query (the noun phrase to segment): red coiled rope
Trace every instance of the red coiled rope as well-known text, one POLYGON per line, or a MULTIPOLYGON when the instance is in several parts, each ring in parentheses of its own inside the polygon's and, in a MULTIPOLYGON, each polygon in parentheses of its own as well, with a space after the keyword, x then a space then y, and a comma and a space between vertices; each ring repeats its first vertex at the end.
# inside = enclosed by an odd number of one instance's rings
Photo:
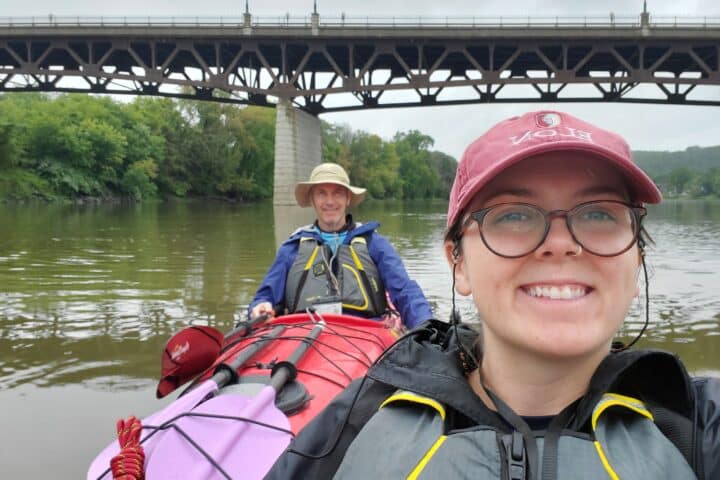
POLYGON ((126 420, 121 419, 117 423, 118 440, 121 450, 117 455, 113 457, 110 463, 114 480, 144 480, 144 460, 145 456, 143 447, 139 444, 142 427, 141 421, 132 415, 126 420))

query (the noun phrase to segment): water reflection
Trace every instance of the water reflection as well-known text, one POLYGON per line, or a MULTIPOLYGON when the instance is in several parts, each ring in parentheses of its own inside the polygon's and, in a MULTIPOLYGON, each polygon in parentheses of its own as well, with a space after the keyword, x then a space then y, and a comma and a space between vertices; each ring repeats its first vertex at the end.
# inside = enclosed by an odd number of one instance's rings
MULTIPOLYGON (((0 388, 12 388, 25 383, 46 387, 79 383, 98 389, 136 388, 138 379, 155 379, 159 365, 159 355, 169 334, 189 324, 210 324, 226 331, 245 309, 282 240, 296 227, 313 221, 312 209, 202 202, 178 202, 165 204, 60 206, 0 206, 0 224, 8 226, 0 238, 0 388)), ((720 300, 715 292, 720 283, 720 201, 708 202, 670 202, 650 209, 648 228, 655 242, 648 254, 651 294, 651 327, 641 345, 674 350, 682 355, 691 370, 720 373, 720 300)), ((359 221, 380 220, 380 232, 389 238, 401 254, 411 275, 420 283, 439 318, 446 319, 450 311, 450 274, 441 249, 446 209, 443 202, 381 203, 365 202, 354 214, 359 221)), ((635 304, 622 334, 628 340, 641 329, 644 318, 644 297, 635 304)), ((465 319, 473 320, 474 308, 468 299, 458 298, 459 307, 465 319)))
POLYGON ((107 373, 122 377, 154 377, 157 366, 157 356, 168 334, 190 323, 214 323, 226 329, 240 306, 249 302, 249 285, 254 286, 274 252, 272 226, 266 219, 264 228, 247 228, 258 224, 257 218, 272 218, 269 205, 248 207, 220 205, 221 214, 213 214, 215 205, 204 203, 176 203, 148 205, 54 206, 10 206, 0 211, 0 223, 13 226, 0 241, 0 317, 2 324, 0 358, 3 374, 0 386, 10 387, 25 382, 47 385, 88 380, 107 373), (253 209, 250 217, 242 212, 253 209))
POLYGON ((652 270, 650 282, 653 305, 652 317, 654 322, 650 340, 660 346, 667 346, 681 354, 700 369, 718 370, 720 355, 720 300, 716 292, 720 282, 720 203, 716 201, 675 201, 652 207, 649 211, 650 220, 647 226, 656 242, 650 252, 652 270))

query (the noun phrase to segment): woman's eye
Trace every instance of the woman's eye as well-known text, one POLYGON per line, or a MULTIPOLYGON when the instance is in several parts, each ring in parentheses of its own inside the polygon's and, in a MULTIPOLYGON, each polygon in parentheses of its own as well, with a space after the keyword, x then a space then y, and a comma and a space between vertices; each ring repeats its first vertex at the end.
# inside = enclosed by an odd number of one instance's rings
POLYGON ((508 223, 523 222, 528 221, 530 217, 526 213, 517 211, 510 211, 501 213, 494 217, 493 223, 508 223))
POLYGON ((583 220, 596 222, 613 221, 614 217, 611 213, 605 210, 600 209, 596 209, 581 213, 581 217, 583 220))

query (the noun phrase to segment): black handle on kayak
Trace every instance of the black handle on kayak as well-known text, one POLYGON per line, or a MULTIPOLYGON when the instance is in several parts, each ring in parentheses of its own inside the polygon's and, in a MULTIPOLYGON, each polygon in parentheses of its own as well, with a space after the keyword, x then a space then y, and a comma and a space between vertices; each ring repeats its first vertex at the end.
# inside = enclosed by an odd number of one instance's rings
POLYGON ((226 341, 237 335, 242 336, 246 336, 249 331, 254 327, 270 318, 272 316, 268 313, 264 313, 248 321, 238 322, 233 330, 227 333, 224 337, 226 341))
POLYGON ((263 336, 250 345, 244 348, 238 356, 228 364, 223 362, 217 366, 211 379, 215 381, 220 388, 228 384, 237 382, 238 378, 237 370, 246 362, 257 353, 272 340, 278 338, 287 327, 283 325, 279 325, 274 328, 267 336, 263 336))
POLYGON ((271 379, 270 384, 277 392, 289 381, 293 380, 297 375, 296 364, 304 355, 320 334, 325 327, 324 322, 316 325, 306 337, 302 339, 302 343, 296 348, 287 360, 277 363, 273 368, 271 372, 271 379))

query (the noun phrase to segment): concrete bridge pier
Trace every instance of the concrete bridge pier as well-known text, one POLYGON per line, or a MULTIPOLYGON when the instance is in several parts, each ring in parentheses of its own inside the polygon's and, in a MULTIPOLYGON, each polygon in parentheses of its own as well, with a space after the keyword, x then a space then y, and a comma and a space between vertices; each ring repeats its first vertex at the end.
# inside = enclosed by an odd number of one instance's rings
POLYGON ((276 112, 274 182, 273 205, 296 205, 294 190, 297 182, 307 180, 312 169, 322 161, 321 124, 319 118, 293 107, 288 100, 282 100, 277 103, 276 112))

